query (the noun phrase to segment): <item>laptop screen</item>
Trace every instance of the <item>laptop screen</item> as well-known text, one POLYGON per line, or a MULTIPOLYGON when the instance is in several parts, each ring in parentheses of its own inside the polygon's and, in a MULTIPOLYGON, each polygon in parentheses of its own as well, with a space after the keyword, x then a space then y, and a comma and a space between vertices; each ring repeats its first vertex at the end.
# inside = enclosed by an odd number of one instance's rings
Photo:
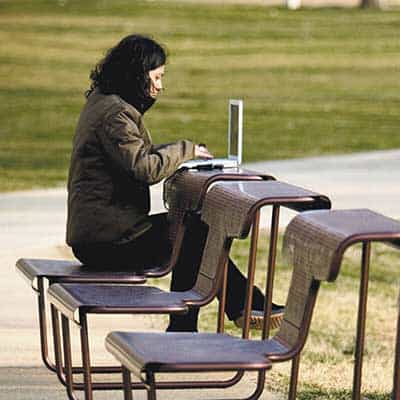
POLYGON ((228 143, 228 158, 230 159, 237 160, 238 164, 240 165, 242 161, 242 146, 243 124, 243 100, 234 100, 230 99, 229 102, 229 130, 228 134, 229 138, 228 143))

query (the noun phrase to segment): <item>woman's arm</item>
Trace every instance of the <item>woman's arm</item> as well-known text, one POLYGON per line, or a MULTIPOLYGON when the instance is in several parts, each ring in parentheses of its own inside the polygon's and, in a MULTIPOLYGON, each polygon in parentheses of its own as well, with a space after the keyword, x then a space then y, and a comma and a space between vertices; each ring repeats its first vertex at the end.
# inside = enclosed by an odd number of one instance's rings
POLYGON ((164 178, 173 174, 180 164, 195 157, 195 145, 191 141, 185 140, 181 140, 173 143, 155 147, 149 141, 144 129, 140 129, 130 114, 128 110, 123 110, 108 116, 105 122, 104 129, 98 135, 105 152, 110 159, 112 163, 133 175, 135 179, 151 184, 157 183, 164 178))

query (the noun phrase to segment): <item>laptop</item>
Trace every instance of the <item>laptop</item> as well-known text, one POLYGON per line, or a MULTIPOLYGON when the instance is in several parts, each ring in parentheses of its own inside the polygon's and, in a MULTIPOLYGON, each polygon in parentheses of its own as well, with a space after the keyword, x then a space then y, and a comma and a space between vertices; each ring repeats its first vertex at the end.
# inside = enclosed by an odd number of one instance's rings
POLYGON ((227 158, 214 158, 209 160, 201 159, 196 159, 188 161, 180 165, 180 168, 197 169, 216 169, 235 168, 240 167, 242 160, 243 123, 243 101, 239 100, 229 99, 228 139, 227 137, 228 145, 228 153, 227 158))

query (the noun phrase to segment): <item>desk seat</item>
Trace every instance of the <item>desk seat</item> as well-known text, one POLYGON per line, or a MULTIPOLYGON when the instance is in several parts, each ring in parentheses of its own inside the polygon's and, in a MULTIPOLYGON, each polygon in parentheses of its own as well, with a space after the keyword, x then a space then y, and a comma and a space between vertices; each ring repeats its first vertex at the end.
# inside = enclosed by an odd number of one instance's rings
POLYGON ((273 351, 280 352, 286 351, 284 347, 274 340, 266 341, 245 340, 227 334, 207 333, 177 333, 173 332, 162 333, 111 332, 106 338, 106 348, 124 365, 140 377, 144 371, 161 372, 229 371, 238 369, 251 370, 269 369, 272 363, 262 354, 273 351))
POLYGON ((101 314, 130 313, 140 313, 153 314, 173 312, 174 313, 185 313, 189 310, 186 302, 199 300, 203 297, 194 290, 182 292, 166 292, 156 287, 148 286, 114 285, 80 284, 52 284, 48 291, 49 301, 56 306, 59 311, 70 319, 80 324, 79 316, 82 313, 101 314))
POLYGON ((20 258, 16 264, 16 268, 30 284, 35 291, 39 291, 39 280, 44 278, 53 283, 61 281, 66 282, 94 282, 98 283, 105 282, 117 284, 120 283, 144 283, 146 279, 143 272, 138 272, 130 271, 126 269, 122 270, 116 270, 112 268, 102 268, 85 266, 78 261, 46 259, 40 259, 20 258))

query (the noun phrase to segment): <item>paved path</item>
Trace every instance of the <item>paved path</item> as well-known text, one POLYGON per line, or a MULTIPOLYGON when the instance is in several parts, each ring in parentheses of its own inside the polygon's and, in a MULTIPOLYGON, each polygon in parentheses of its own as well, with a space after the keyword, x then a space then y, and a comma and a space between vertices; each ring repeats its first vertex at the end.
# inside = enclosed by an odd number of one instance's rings
POLYGON ((250 166, 256 170, 261 169, 272 173, 281 180, 300 185, 328 195, 331 199, 334 208, 370 208, 392 217, 400 217, 400 188, 398 184, 400 176, 400 150, 382 151, 349 155, 301 159, 254 163, 250 166))
MULTIPOLYGON (((400 218, 400 188, 398 184, 400 177, 400 149, 390 151, 380 151, 339 156, 317 157, 291 160, 253 163, 249 165, 252 169, 266 171, 271 173, 281 180, 325 194, 331 199, 333 208, 341 209, 348 208, 369 208, 394 218, 400 218)), ((295 213, 285 212, 283 216, 283 225, 288 222, 295 213)))
MULTIPOLYGON (((54 189, 0 194, 0 261, 3 271, 0 287, 0 400, 10 399, 25 400, 66 399, 65 393, 55 379, 43 368, 35 368, 40 365, 38 329, 36 313, 36 298, 25 282, 15 272, 14 263, 18 257, 63 258, 70 256, 63 244, 65 235, 66 193, 64 189, 54 189)), ((335 157, 322 157, 299 160, 262 162, 244 165, 250 169, 271 173, 281 180, 309 188, 329 196, 335 208, 354 208, 367 207, 381 212, 392 217, 400 217, 400 151, 366 153, 335 157)), ((101 362, 109 361, 103 346, 105 334, 113 327, 120 329, 134 329, 139 326, 143 329, 149 330, 161 327, 159 317, 153 316, 144 318, 139 316, 123 318, 119 316, 105 319, 99 316, 92 325, 92 344, 100 351, 96 351, 97 360, 101 362)), ((153 188, 153 212, 162 211, 161 185, 153 188)), ((178 393, 166 393, 162 398, 180 400, 188 397, 186 390, 178 393)), ((120 394, 110 393, 96 393, 96 399, 122 398, 120 394)), ((262 400, 282 399, 264 392, 262 400)), ((194 396, 199 399, 208 397, 209 393, 203 391, 194 396)), ((290 218, 290 214, 286 214, 285 223, 290 218)), ((140 394, 139 399, 145 398, 140 394)))
MULTIPOLYGON (((250 163, 244 166, 254 170, 271 173, 281 180, 308 188, 330 196, 334 208, 371 208, 392 217, 400 217, 400 150, 376 152, 330 157, 320 157, 282 161, 250 163)), ((64 189, 53 189, 0 194, 0 252, 17 248, 50 246, 64 243, 66 211, 66 193, 64 189)), ((163 210, 161 191, 162 185, 156 185, 152 190, 152 212, 158 212, 163 210)), ((288 213, 283 223, 287 223, 292 214, 288 213)))

